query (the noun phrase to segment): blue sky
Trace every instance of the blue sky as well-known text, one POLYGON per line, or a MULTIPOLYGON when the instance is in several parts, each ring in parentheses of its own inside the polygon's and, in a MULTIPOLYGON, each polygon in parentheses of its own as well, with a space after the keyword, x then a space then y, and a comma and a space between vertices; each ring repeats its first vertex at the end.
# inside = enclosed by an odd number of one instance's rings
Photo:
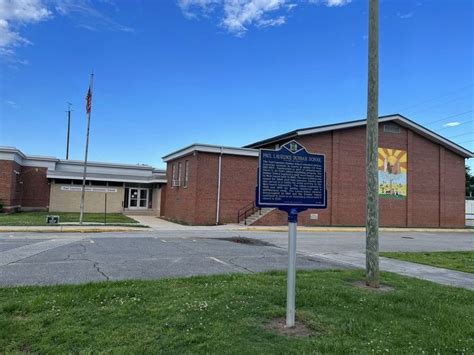
MULTIPOLYGON (((363 118, 366 112, 367 62, 367 1, 355 0, 186 0, 174 1, 0 0, 0 145, 14 145, 27 153, 65 157, 67 101, 73 103, 71 159, 83 159, 86 126, 85 99, 91 69, 95 72, 90 151, 90 160, 150 164, 162 168, 161 156, 194 142, 240 146, 297 128, 363 118)), ((474 151, 473 95, 474 5, 470 0, 423 1, 380 1, 380 114, 401 113, 474 151)))

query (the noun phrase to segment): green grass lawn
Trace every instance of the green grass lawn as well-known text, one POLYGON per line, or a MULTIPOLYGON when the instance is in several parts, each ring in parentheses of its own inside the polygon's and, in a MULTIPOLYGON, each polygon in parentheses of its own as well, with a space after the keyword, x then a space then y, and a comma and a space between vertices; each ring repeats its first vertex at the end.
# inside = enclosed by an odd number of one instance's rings
POLYGON ((460 251, 458 252, 381 252, 380 255, 385 257, 394 258, 407 261, 423 264, 466 272, 470 273, 474 273, 474 251, 460 251))
POLYGON ((292 337, 279 335, 264 326, 275 317, 284 317, 286 297, 286 273, 274 272, 246 275, 240 274, 147 281, 127 281, 68 286, 0 288, 0 352, 65 353, 170 353, 181 354, 202 353, 331 354, 357 354, 380 353, 407 354, 466 354, 474 352, 474 292, 440 285, 387 273, 382 274, 384 283, 394 288, 392 292, 380 292, 354 287, 352 282, 363 279, 363 271, 299 271, 297 278, 297 320, 304 322, 316 335, 309 337, 292 337))
MULTIPOLYGON (((60 215, 60 223, 65 222, 79 222, 79 213, 49 212, 18 212, 20 213, 8 214, 0 214, 0 226, 43 226, 47 225, 45 222, 46 215, 60 215)), ((122 223, 138 223, 138 222, 120 213, 107 214, 107 224, 122 223)), ((91 222, 104 223, 104 214, 94 213, 84 213, 84 222, 91 222)))

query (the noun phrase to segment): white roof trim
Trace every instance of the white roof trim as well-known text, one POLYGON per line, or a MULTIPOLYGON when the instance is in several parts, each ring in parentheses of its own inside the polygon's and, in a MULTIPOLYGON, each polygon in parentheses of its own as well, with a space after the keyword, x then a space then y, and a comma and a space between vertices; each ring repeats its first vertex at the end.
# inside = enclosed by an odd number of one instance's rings
POLYGON ((221 154, 234 155, 256 157, 260 154, 258 149, 245 148, 241 148, 221 146, 202 144, 194 144, 187 147, 181 149, 177 151, 171 153, 167 155, 162 158, 164 162, 167 162, 193 153, 194 152, 201 152, 221 154))
MULTIPOLYGON (((118 177, 110 176, 104 177, 86 176, 86 180, 95 181, 110 181, 117 182, 140 183, 145 183, 143 184, 152 183, 167 183, 166 178, 162 178, 140 179, 136 179, 130 178, 130 179, 118 177)), ((82 176, 71 174, 72 175, 62 174, 57 174, 53 171, 47 173, 47 178, 58 179, 65 179, 78 180, 78 179, 82 180, 82 176)))
MULTIPOLYGON (((100 162, 88 161, 87 164, 88 167, 94 167, 117 168, 127 169, 140 170, 147 170, 152 171, 165 172, 165 170, 157 169, 149 165, 145 164, 126 164, 114 163, 100 162)), ((63 166, 68 165, 76 165, 83 166, 85 161, 77 160, 62 160, 62 159, 57 162, 63 166)))
MULTIPOLYGON (((474 157, 474 153, 453 142, 430 130, 400 115, 393 115, 379 118, 379 123, 391 121, 397 122, 403 126, 410 128, 419 134, 429 139, 447 147, 452 150, 465 157, 470 158, 474 157)), ((295 136, 301 136, 331 131, 362 126, 366 126, 366 120, 357 121, 337 124, 336 124, 306 129, 297 130, 295 136)), ((275 139, 264 143, 268 144, 286 139, 290 139, 290 137, 283 137, 281 138, 275 137, 275 139)))

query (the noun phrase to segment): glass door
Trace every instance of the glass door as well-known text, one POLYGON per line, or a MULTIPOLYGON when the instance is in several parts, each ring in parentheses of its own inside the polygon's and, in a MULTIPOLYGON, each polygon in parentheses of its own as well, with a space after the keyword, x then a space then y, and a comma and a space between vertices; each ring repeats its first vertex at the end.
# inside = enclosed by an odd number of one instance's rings
POLYGON ((136 188, 130 188, 129 195, 129 208, 134 209, 146 209, 148 205, 148 189, 136 188))

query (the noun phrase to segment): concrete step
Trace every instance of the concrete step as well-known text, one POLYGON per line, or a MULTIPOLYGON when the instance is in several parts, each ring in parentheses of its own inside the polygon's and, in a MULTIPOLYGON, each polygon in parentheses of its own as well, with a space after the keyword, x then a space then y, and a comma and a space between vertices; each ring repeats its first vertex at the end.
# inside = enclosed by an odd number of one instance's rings
POLYGON ((152 216, 157 216, 157 211, 153 210, 147 210, 149 209, 143 210, 125 209, 124 208, 123 214, 127 215, 131 215, 131 216, 135 215, 152 216))
POLYGON ((238 224, 243 225, 250 225, 254 223, 261 218, 267 214, 274 210, 274 208, 262 208, 261 210, 256 212, 248 217, 243 221, 242 221, 238 224))

